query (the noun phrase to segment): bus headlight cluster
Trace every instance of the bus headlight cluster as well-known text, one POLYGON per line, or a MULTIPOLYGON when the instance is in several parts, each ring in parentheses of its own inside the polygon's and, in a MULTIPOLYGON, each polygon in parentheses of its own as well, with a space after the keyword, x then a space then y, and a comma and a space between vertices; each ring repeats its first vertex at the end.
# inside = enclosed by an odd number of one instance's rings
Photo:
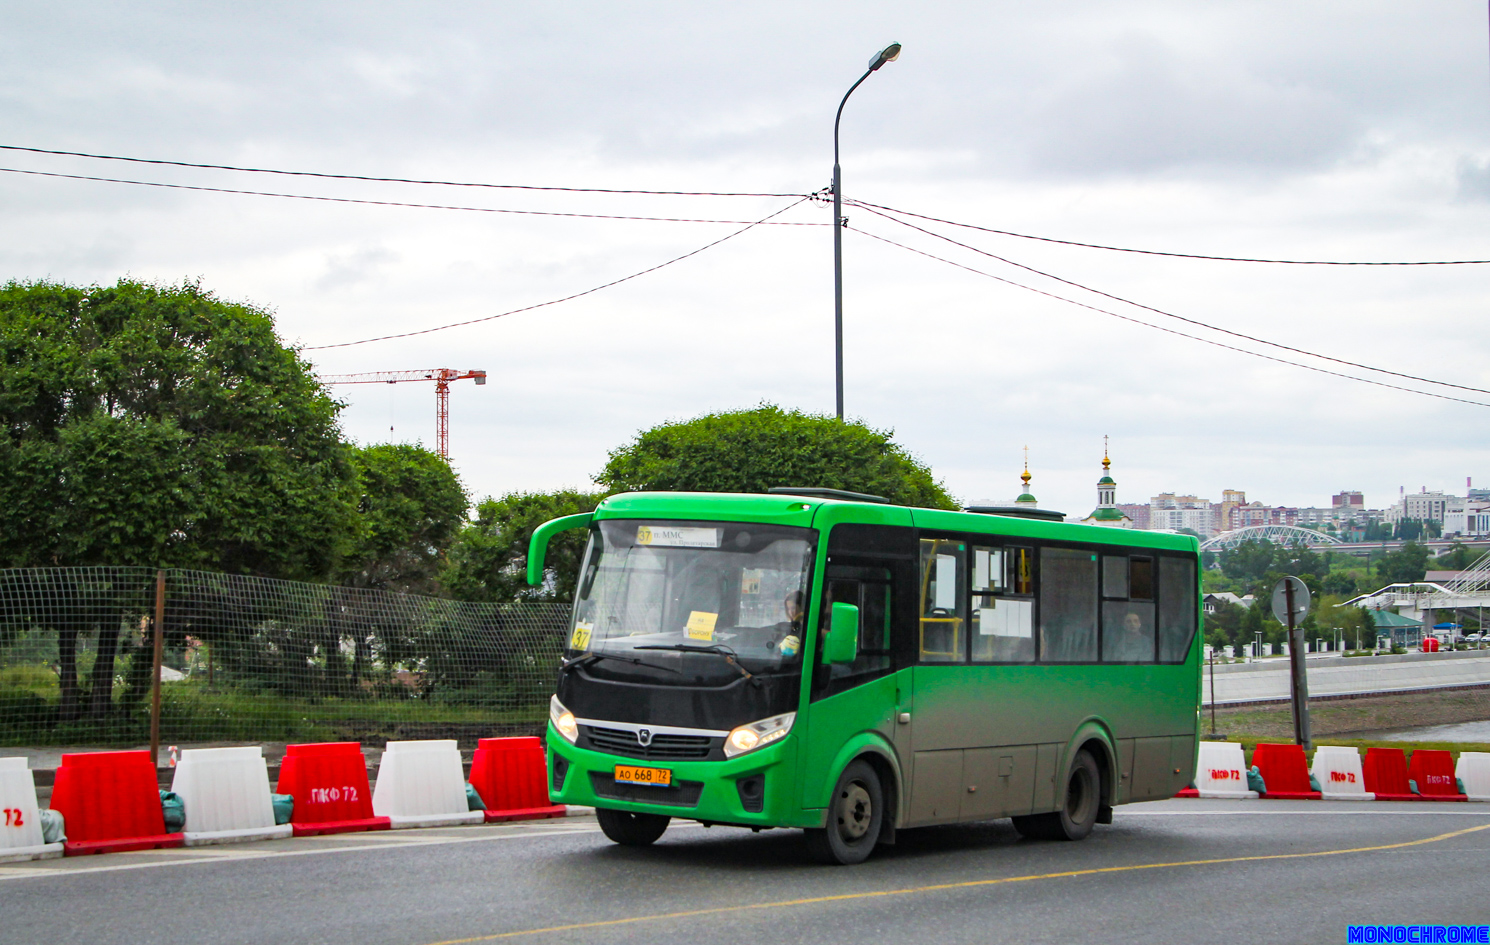
POLYGON ((779 740, 788 734, 795 719, 795 712, 781 715, 739 726, 732 730, 724 741, 723 752, 728 759, 767 745, 779 740))
POLYGON ((556 730, 568 741, 574 743, 577 737, 577 725, 574 715, 563 706, 556 696, 552 696, 550 702, 550 719, 556 730))

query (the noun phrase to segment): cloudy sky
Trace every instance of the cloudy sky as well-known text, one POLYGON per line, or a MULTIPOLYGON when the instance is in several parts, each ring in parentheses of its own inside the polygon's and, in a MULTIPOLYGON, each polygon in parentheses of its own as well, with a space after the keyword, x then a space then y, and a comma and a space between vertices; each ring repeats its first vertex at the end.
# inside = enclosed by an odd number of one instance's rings
MULTIPOLYGON (((905 53, 858 89, 845 111, 842 142, 846 198, 1016 233, 1177 253, 1315 260, 1490 259, 1490 60, 1484 2, 940 3, 41 4, 0 1, 0 145, 368 176, 567 187, 808 195, 830 181, 832 112, 877 48, 898 40, 905 53)), ((1110 435, 1120 501, 1239 488, 1269 504, 1322 505, 1339 489, 1361 489, 1375 508, 1407 489, 1490 485, 1489 407, 1424 396, 1261 359, 1030 292, 1029 287, 1201 338, 1331 371, 1490 405, 1490 381, 1490 266, 1334 267, 1204 261, 1072 247, 923 222, 929 234, 852 207, 845 239, 846 408, 917 453, 962 500, 1012 499, 1026 444, 1041 504, 1083 515, 1094 503, 1103 435, 1110 435), (1055 281, 1003 259, 1218 329, 1461 388, 1403 379, 1239 339, 1055 281)), ((741 230, 736 222, 663 222, 394 207, 213 193, 0 172, 0 278, 81 283, 196 278, 221 296, 274 310, 281 332, 326 374, 445 366, 488 370, 490 383, 452 390, 452 458, 474 496, 583 485, 634 432, 659 422, 768 401, 808 411, 833 411, 831 210, 810 200, 679 263, 574 300, 455 328, 357 345, 345 343, 470 321, 573 295, 671 260, 741 230)), ((688 197, 487 189, 296 178, 0 151, 0 168, 277 193, 555 213, 753 222, 793 205, 792 196, 688 197)), ((342 388, 345 430, 359 442, 433 441, 433 390, 411 385, 342 388)))

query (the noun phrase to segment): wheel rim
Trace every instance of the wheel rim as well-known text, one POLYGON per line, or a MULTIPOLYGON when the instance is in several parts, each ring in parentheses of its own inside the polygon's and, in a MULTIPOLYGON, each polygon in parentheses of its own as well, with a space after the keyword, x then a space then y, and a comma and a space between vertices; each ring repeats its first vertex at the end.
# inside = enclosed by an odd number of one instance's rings
POLYGON ((848 841, 857 841, 868 832, 873 816, 872 801, 869 793, 862 783, 856 781, 849 784, 841 795, 837 820, 840 837, 848 841))
POLYGON ((1083 823, 1088 817, 1094 796, 1090 774, 1085 768, 1078 768, 1073 774, 1067 796, 1066 812, 1068 819, 1075 823, 1083 823))

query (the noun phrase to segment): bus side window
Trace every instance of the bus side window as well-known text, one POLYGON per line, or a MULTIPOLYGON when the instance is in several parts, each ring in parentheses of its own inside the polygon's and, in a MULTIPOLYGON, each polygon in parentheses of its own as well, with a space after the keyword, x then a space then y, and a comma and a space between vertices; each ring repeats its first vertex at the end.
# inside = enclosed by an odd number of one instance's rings
POLYGON ((1196 628, 1196 581, 1194 561, 1186 558, 1165 556, 1159 559, 1159 661, 1164 662, 1180 662, 1186 659, 1196 628))
POLYGON ((1154 662, 1156 645, 1153 594, 1153 559, 1149 557, 1104 555, 1102 559, 1103 602, 1102 607, 1102 662, 1133 663, 1154 662))
POLYGON ((1098 575, 1097 556, 1091 552, 1065 548, 1043 547, 1040 552, 1040 586, 1039 590, 1040 660, 1044 662, 1096 662, 1098 655, 1097 619, 1098 591, 1098 575))
POLYGON ((1029 549, 1010 549, 973 547, 972 552, 972 606, 970 639, 972 660, 982 662, 1034 662, 1033 602, 1010 596, 1009 591, 1014 582, 1008 579, 1015 570, 1014 558, 1023 553, 1027 575, 1029 549))
POLYGON ((923 662, 966 662, 965 628, 966 624, 966 547, 963 541, 941 538, 929 539, 923 538, 920 542, 919 660, 923 662))

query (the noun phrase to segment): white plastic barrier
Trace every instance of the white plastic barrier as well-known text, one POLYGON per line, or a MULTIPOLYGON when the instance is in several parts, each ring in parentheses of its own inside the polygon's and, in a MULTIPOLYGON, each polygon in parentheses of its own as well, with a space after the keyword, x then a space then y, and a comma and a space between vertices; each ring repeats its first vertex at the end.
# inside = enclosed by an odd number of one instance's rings
POLYGON ((421 741, 389 741, 379 762, 372 803, 375 816, 388 816, 394 829, 484 822, 484 811, 469 811, 461 759, 455 740, 425 740, 421 741))
POLYGON ((1242 747, 1239 743, 1202 741, 1199 746, 1195 784, 1201 798, 1257 798, 1259 793, 1247 789, 1246 767, 1242 747))
POLYGON ((0 757, 0 862, 58 857, 63 854, 63 844, 59 842, 48 844, 44 842, 33 776, 24 757, 0 757))
POLYGON ((1314 756, 1311 773, 1320 786, 1322 798, 1328 800, 1348 800, 1373 801, 1376 795, 1366 791, 1361 756, 1356 748, 1340 746, 1317 746, 1314 756))
POLYGON ((1458 759, 1455 772, 1456 778, 1462 781, 1468 800, 1475 801, 1490 801, 1490 753, 1478 752, 1462 752, 1458 759))
POLYGON ((260 746, 183 750, 173 777, 172 790, 182 798, 186 818, 184 835, 187 846, 290 837, 292 833, 291 824, 276 825, 270 794, 267 766, 260 746))

